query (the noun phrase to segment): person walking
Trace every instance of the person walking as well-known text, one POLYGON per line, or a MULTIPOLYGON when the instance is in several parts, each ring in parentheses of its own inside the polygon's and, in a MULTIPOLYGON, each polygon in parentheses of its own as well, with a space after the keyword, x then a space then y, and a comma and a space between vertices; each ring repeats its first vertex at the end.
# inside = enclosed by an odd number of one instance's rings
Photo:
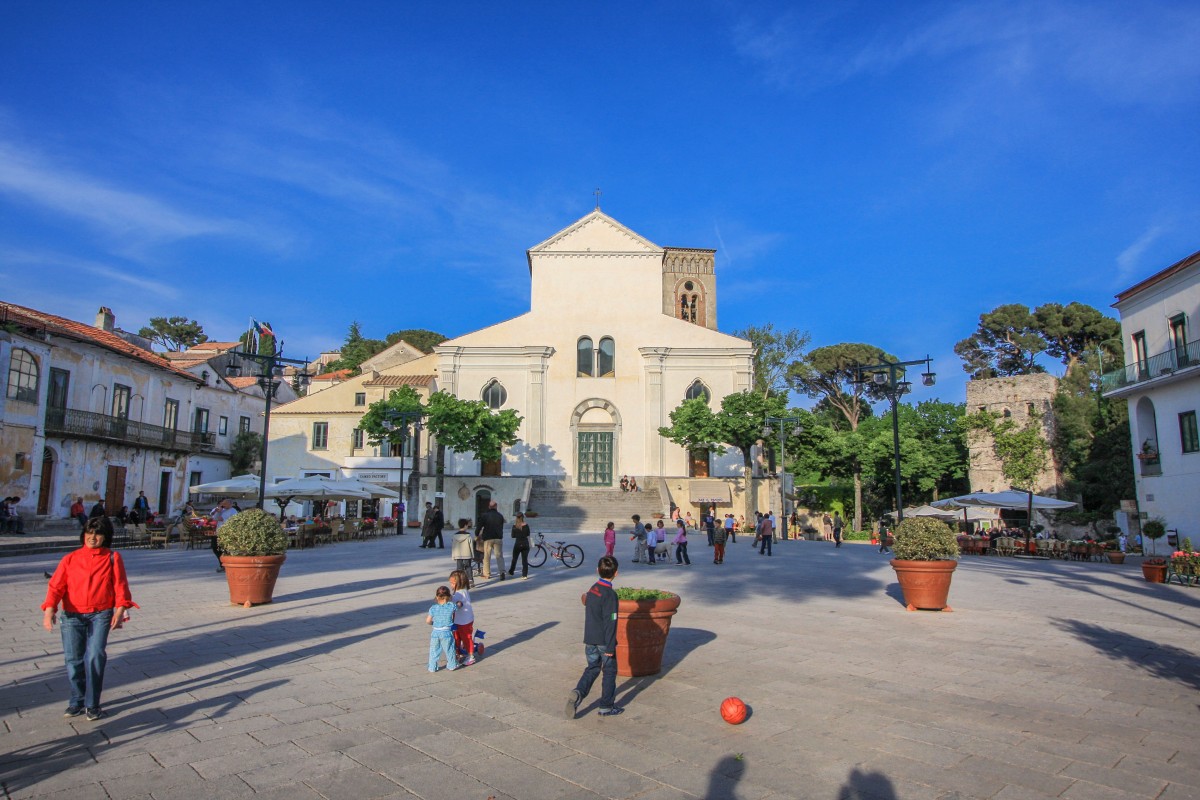
POLYGON ((676 565, 689 565, 691 564, 687 549, 688 544, 686 526, 680 521, 676 521, 676 534, 672 542, 675 546, 675 555, 676 565))
POLYGON ((136 522, 145 523, 149 521, 150 511, 150 505, 145 495, 144 491, 139 491, 139 495, 135 500, 133 506, 133 510, 137 517, 136 522))
POLYGON ((597 562, 598 579, 584 597, 585 613, 584 640, 587 665, 576 686, 567 697, 565 711, 568 719, 575 719, 580 702, 588 695, 597 677, 602 675, 602 689, 598 712, 600 716, 616 716, 624 710, 615 704, 615 691, 617 667, 615 657, 616 646, 618 599, 612 583, 618 573, 618 561, 613 557, 603 556, 597 562))
POLYGON ((422 538, 419 547, 423 549, 428 548, 433 548, 434 530, 434 523, 435 513, 433 503, 426 500, 421 528, 422 538))
POLYGON ((772 518, 769 512, 762 516, 759 523, 758 534, 760 538, 760 547, 759 554, 762 555, 772 556, 772 549, 774 533, 772 518))
POLYGON ((879 528, 879 553, 890 553, 889 542, 889 534, 885 525, 881 521, 879 528))
POLYGON ((120 628, 128 618, 127 609, 140 607, 132 600, 122 556, 111 550, 113 531, 111 522, 106 516, 88 521, 80 535, 81 547, 63 556, 49 581, 45 600, 41 607, 43 611, 43 628, 53 631, 60 603, 62 608, 61 631, 67 676, 70 684, 70 701, 63 716, 76 717, 85 713, 90 722, 107 716, 100 705, 107 659, 106 647, 110 631, 120 628))
POLYGON ((723 526, 729 541, 732 543, 736 543, 736 521, 733 515, 731 513, 725 515, 723 526))
POLYGON ((513 576, 519 556, 522 563, 522 579, 528 579, 528 557, 530 550, 530 529, 523 514, 517 513, 511 531, 511 535, 514 541, 511 562, 508 572, 508 576, 513 576))
POLYGON ((500 581, 505 580, 505 568, 503 546, 503 527, 506 520, 497 508, 497 504, 494 500, 489 502, 488 509, 481 515, 477 525, 477 532, 483 544, 483 576, 486 581, 491 579, 491 563, 494 555, 500 581))
POLYGON ((468 590, 471 586, 470 576, 473 572, 472 565, 474 558, 474 537, 469 528, 471 520, 461 517, 458 521, 458 531, 451 537, 451 555, 455 562, 458 571, 462 572, 465 577, 463 584, 468 590))
POLYGON ((705 512, 703 516, 703 523, 706 530, 708 541, 710 547, 714 546, 714 531, 716 523, 713 508, 705 512))
POLYGON ((842 541, 842 534, 844 524, 839 512, 835 512, 832 522, 832 533, 835 544, 835 548, 840 548, 842 541))

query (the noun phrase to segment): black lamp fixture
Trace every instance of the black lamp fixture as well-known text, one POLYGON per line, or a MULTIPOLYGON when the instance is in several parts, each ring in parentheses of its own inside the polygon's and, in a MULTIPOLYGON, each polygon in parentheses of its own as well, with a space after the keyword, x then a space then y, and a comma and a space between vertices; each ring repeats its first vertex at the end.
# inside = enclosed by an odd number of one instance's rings
POLYGON ((896 510, 897 523, 903 520, 903 507, 902 503, 900 446, 898 416, 898 403, 900 398, 911 391, 912 383, 905 379, 907 367, 922 365, 926 369, 921 374, 922 384, 928 388, 936 383, 936 374, 932 371, 931 359, 928 355, 925 359, 896 362, 883 362, 871 365, 856 366, 852 383, 861 386, 869 381, 874 384, 878 392, 890 401, 893 425, 893 448, 896 510))

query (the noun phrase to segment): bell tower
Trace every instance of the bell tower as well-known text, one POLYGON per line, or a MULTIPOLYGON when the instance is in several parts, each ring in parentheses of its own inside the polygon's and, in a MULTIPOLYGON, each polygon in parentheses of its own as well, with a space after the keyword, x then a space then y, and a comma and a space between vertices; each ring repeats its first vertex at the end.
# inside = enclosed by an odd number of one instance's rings
POLYGON ((669 247, 664 249, 662 273, 663 307, 664 314, 714 330, 717 330, 716 307, 715 250, 669 247))

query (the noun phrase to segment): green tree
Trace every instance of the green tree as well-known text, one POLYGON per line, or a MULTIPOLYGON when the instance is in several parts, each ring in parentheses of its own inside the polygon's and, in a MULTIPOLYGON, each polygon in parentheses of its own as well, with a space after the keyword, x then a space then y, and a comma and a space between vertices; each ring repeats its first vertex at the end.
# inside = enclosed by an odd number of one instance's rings
POLYGON ((1100 351, 1110 362, 1120 366, 1123 362, 1123 350, 1121 342, 1120 322, 1093 307, 1079 302, 1073 302, 1065 306, 1057 303, 1047 303, 1040 306, 1034 311, 1036 326, 1046 343, 1046 353, 1058 359, 1070 369, 1086 355, 1100 351))
POLYGON ((209 340, 199 323, 184 316, 173 316, 171 317, 152 317, 148 325, 139 329, 138 335, 145 338, 169 351, 180 351, 209 340))
MULTIPOLYGON (((239 341, 242 345, 244 352, 266 355, 275 355, 277 346, 276 337, 271 334, 256 335, 254 331, 250 330, 239 335, 239 341)), ((274 330, 270 323, 266 323, 268 329, 274 330)))
POLYGON ((1097 354, 1085 352, 1068 370, 1060 383, 1053 404, 1055 419, 1054 454, 1069 490, 1080 495, 1082 510, 1107 514, 1119 508, 1120 500, 1134 497, 1133 453, 1128 424, 1127 403, 1123 400, 1111 400, 1101 396, 1098 385, 1100 360, 1097 354))
POLYGON ((350 324, 346 338, 340 349, 340 358, 327 364, 327 370, 331 372, 344 369, 350 369, 354 374, 358 374, 362 363, 385 348, 386 342, 376 339, 369 339, 363 336, 360 323, 355 321, 350 324))
MULTIPOLYGON (((849 434, 856 432, 861 420, 870 414, 869 401, 883 399, 880 389, 873 383, 856 383, 857 368, 885 362, 894 362, 898 360, 876 346, 862 343, 844 343, 814 349, 803 359, 792 364, 789 371, 789 382, 795 391, 819 400, 818 404, 839 411, 849 434)), ((828 453, 831 469, 848 469, 854 484, 854 530, 862 530, 862 491, 863 439, 854 435, 830 438, 826 444, 837 449, 828 453)))
MULTIPOLYGON (((387 415, 393 412, 422 412, 426 410, 418 393, 410 386, 404 386, 389 393, 387 397, 370 405, 360 420, 358 427, 363 430, 369 444, 377 446, 385 442, 390 444, 392 453, 401 452, 403 431, 390 426, 387 415)), ((413 435, 410 428, 408 435, 413 435)))
POLYGON ((426 427, 442 445, 450 447, 457 452, 471 452, 482 461, 493 461, 500 458, 505 448, 517 442, 519 438, 517 434, 523 419, 515 410, 509 409, 494 411, 481 400, 464 400, 440 390, 429 397, 426 427))
POLYGON ((439 333, 423 329, 405 329, 388 334, 385 340, 386 346, 391 346, 402 340, 425 353, 432 353, 434 347, 447 339, 447 337, 439 333))
POLYGON ((724 452, 724 448, 720 447, 722 435, 716 416, 704 398, 697 398, 686 400, 669 414, 671 426, 658 428, 660 435, 690 451, 701 450, 712 450, 716 452, 724 452))
POLYGON ((965 370, 975 379, 1041 373, 1046 371, 1034 359, 1047 348, 1033 313, 1024 304, 1007 304, 981 315, 977 331, 955 345, 954 350, 963 360, 965 370))
POLYGON ((800 359, 811 338, 809 334, 792 329, 777 331, 772 322, 762 326, 750 326, 733 334, 739 338, 750 340, 754 347, 754 390, 764 395, 773 393, 786 395, 789 389, 788 376, 791 364, 800 359))
POLYGON ((254 465, 261 455, 262 438, 259 433, 252 431, 245 431, 237 435, 231 445, 230 457, 232 477, 252 473, 254 465))

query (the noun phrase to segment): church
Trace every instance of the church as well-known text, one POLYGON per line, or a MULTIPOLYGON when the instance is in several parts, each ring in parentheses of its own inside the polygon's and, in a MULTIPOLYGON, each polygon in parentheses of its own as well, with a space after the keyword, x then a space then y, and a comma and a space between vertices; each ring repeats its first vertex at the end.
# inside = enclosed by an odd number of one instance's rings
POLYGON ((732 450, 721 455, 688 451, 660 436, 657 428, 670 424, 669 414, 687 398, 704 397, 715 410, 723 397, 752 387, 753 349, 751 342, 717 331, 716 250, 659 246, 597 209, 527 251, 531 283, 530 311, 512 319, 445 341, 429 355, 362 375, 347 383, 280 407, 273 416, 269 477, 275 479, 320 473, 360 478, 399 487, 398 468, 403 465, 406 501, 410 510, 435 497, 430 441, 421 440, 415 459, 374 451, 348 428, 336 438, 356 446, 343 454, 330 452, 332 441, 321 441, 322 453, 314 452, 307 431, 320 415, 362 417, 363 404, 385 396, 388 386, 413 385, 422 394, 442 390, 464 399, 481 400, 494 410, 513 409, 523 418, 518 440, 497 462, 481 463, 469 453, 448 454, 442 496, 447 519, 472 516, 490 498, 509 516, 516 509, 541 509, 544 516, 572 516, 546 506, 574 504, 575 523, 592 525, 584 497, 606 497, 595 514, 620 513, 613 505, 622 475, 634 476, 644 490, 637 499, 644 512, 668 512, 672 503, 698 514, 698 501, 688 479, 729 478, 727 482, 705 481, 723 504, 730 504, 742 474, 742 454, 732 450))

